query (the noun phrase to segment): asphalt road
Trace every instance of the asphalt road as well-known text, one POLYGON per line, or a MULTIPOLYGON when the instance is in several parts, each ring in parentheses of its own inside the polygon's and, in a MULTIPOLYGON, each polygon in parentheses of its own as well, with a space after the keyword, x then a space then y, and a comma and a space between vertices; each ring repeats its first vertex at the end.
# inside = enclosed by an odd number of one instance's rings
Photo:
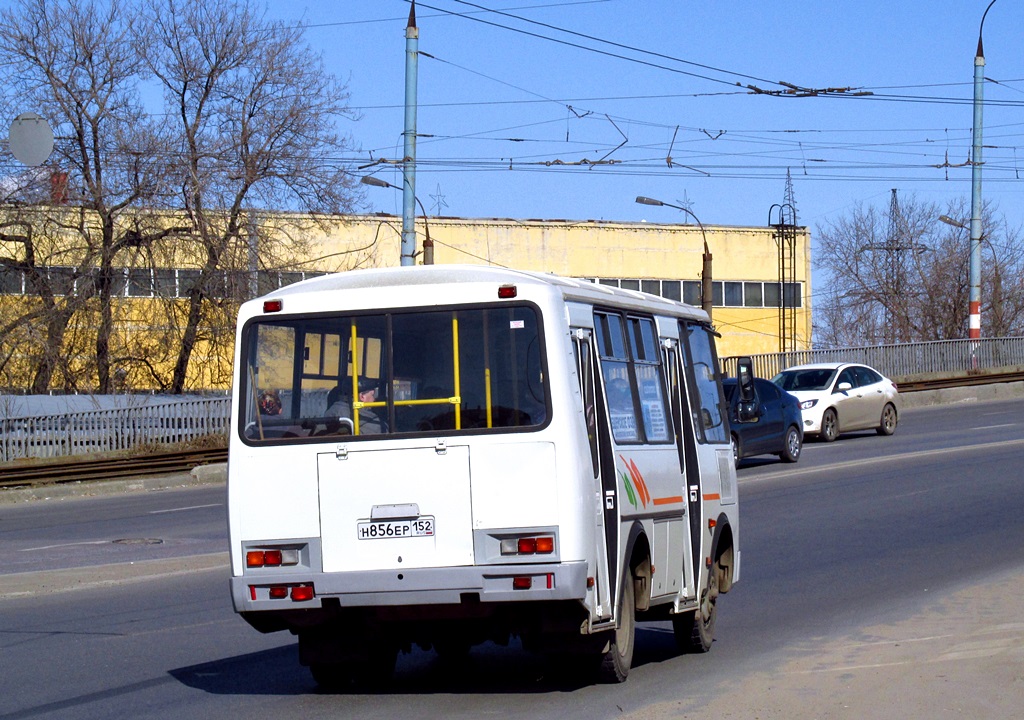
MULTIPOLYGON (((164 718, 180 716, 270 718, 602 718, 701 717, 708 704, 722 703, 732 717, 844 717, 798 701, 814 692, 810 684, 784 712, 763 712, 771 698, 751 709, 748 679, 810 657, 830 644, 856 642, 869 647, 883 626, 896 627, 964 591, 989 587, 1024 569, 1024 491, 1020 468, 1024 453, 1024 400, 906 410, 895 437, 855 434, 831 444, 808 443, 798 466, 783 465, 772 458, 747 460, 740 470, 743 579, 721 602, 715 645, 707 655, 677 656, 668 624, 643 624, 638 633, 636 661, 627 684, 615 686, 584 685, 566 678, 544 661, 517 648, 477 647, 466 666, 450 667, 423 651, 400 657, 395 683, 385 694, 339 696, 319 694, 306 670, 298 666, 294 638, 284 634, 259 635, 232 613, 227 587, 222 486, 0 506, 0 650, 4 659, 0 718, 164 718)), ((949 618, 950 638, 969 636, 978 627, 949 618)), ((1024 707, 1024 683, 997 689, 1019 699, 1024 707)), ((925 673, 915 677, 925 695, 938 675, 925 673)), ((875 717, 891 717, 898 709, 881 707, 875 717)), ((989 598, 979 591, 982 614, 989 598)), ((898 712, 915 718, 912 706, 898 712)))

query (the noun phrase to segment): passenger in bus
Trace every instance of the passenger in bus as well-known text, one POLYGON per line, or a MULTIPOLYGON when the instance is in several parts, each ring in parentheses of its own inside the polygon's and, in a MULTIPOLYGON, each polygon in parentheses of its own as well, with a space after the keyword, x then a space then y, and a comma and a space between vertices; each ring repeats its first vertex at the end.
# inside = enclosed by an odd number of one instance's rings
MULTIPOLYGON (((328 406, 325 416, 341 418, 353 419, 351 404, 348 399, 352 389, 351 381, 345 381, 330 391, 328 395, 328 406)), ((362 407, 359 410, 359 426, 358 430, 360 435, 384 433, 385 424, 376 413, 376 408, 362 407)), ((367 403, 375 402, 378 386, 378 380, 363 377, 358 380, 358 398, 360 402, 367 403)))
POLYGON ((278 391, 274 390, 265 390, 258 396, 258 404, 260 415, 280 415, 282 411, 282 403, 278 391))

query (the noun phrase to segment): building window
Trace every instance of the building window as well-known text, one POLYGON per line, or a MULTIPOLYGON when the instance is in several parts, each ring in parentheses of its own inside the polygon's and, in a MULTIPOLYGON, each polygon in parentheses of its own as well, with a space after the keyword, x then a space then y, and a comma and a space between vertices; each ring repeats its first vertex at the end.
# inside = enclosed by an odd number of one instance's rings
POLYGON ((156 296, 169 298, 178 297, 177 283, 176 278, 176 271, 172 268, 159 268, 154 271, 154 292, 156 296))
POLYGON ((662 290, 662 296, 668 299, 678 301, 682 301, 681 290, 681 282, 677 280, 661 280, 662 290))
POLYGON ((0 267, 0 293, 5 294, 12 294, 19 295, 23 293, 23 276, 20 270, 4 267, 0 267))
POLYGON ((128 296, 133 297, 152 297, 153 293, 153 282, 151 272, 149 268, 131 268, 128 272, 128 296))
POLYGON ((763 307, 762 294, 762 283, 750 282, 744 283, 744 307, 763 307))
MULTIPOLYGON (((780 283, 755 281, 712 281, 712 306, 717 307, 776 308, 780 307, 780 283)), ((639 290, 699 307, 703 305, 702 298, 702 282, 698 280, 691 281, 644 279, 646 280, 610 278, 585 278, 586 281, 608 286, 634 290, 639 290)), ((784 283, 786 308, 802 308, 802 283, 784 283)))
POLYGON ((683 302, 691 305, 702 306, 702 283, 699 281, 683 281, 683 302))
POLYGON ((743 282, 727 281, 724 283, 725 294, 724 305, 734 307, 743 306, 743 282))

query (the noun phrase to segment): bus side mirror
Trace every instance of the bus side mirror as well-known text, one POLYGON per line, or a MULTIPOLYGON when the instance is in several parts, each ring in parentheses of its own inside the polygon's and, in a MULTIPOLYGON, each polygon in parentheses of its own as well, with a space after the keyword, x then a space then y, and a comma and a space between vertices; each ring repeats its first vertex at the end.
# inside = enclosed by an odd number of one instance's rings
POLYGON ((743 357, 738 359, 737 366, 737 382, 739 390, 739 400, 743 403, 749 403, 755 401, 754 378, 753 366, 751 357, 743 357))
POLYGON ((757 417, 757 405, 754 384, 754 376, 752 360, 748 357, 738 358, 737 367, 737 384, 739 396, 737 406, 737 420, 742 423, 755 421, 757 417))

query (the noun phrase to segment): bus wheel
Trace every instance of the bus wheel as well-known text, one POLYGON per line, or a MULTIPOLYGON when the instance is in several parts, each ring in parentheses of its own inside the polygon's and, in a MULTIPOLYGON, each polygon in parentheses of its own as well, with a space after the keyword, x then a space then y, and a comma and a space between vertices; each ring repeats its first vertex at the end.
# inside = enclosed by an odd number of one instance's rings
POLYGON ((711 648, 717 616, 717 601, 719 593, 719 583, 720 567, 717 560, 709 570, 708 586, 702 593, 698 610, 679 614, 672 616, 674 634, 678 649, 683 652, 708 652, 711 648))
POLYGON ((387 685, 393 675, 397 656, 397 646, 387 643, 383 643, 372 648, 366 656, 348 661, 311 663, 310 670, 313 678, 322 691, 329 692, 339 692, 350 688, 357 689, 378 689, 387 685))
POLYGON ((344 663, 318 663, 310 665, 310 670, 314 680, 323 692, 339 692, 347 687, 351 678, 351 667, 344 663))
POLYGON ((463 638, 455 636, 450 636, 443 640, 434 641, 433 645, 434 649, 441 661, 450 664, 459 664, 467 662, 471 647, 471 643, 467 640, 463 638))
POLYGON ((598 672, 599 681, 605 683, 620 683, 625 681, 628 676, 633 657, 635 634, 635 619, 634 580, 632 572, 629 572, 623 587, 619 623, 614 635, 601 656, 598 672))

